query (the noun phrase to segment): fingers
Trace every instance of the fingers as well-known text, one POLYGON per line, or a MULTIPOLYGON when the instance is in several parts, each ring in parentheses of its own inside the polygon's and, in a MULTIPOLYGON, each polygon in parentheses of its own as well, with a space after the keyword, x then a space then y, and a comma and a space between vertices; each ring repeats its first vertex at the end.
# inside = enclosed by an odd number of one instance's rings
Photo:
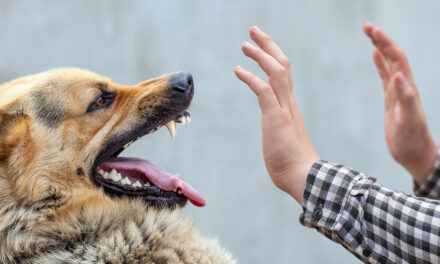
POLYGON ((417 99, 417 95, 415 91, 413 90, 408 82, 404 76, 403 73, 399 72, 394 76, 394 85, 396 88, 396 97, 398 101, 402 103, 402 110, 405 111, 409 111, 414 103, 417 99))
POLYGON ((412 124, 419 123, 418 121, 423 120, 423 113, 421 117, 418 107, 422 108, 421 105, 418 105, 418 96, 414 90, 413 90, 408 82, 402 73, 398 72, 393 79, 395 88, 396 96, 396 101, 399 102, 400 110, 401 114, 397 118, 399 119, 395 121, 406 127, 410 126, 412 124))
POLYGON ((246 42, 242 44, 242 49, 245 55, 255 60, 266 74, 269 76, 269 83, 272 87, 282 107, 290 108, 291 96, 292 98, 291 89, 289 75, 290 70, 288 70, 284 67, 273 57, 260 48, 253 45, 250 43, 246 42))
POLYGON ((374 28, 374 27, 370 22, 369 24, 368 22, 364 24, 363 29, 365 33, 368 37, 372 38, 372 32, 374 28))
POLYGON ((293 97, 293 83, 290 63, 288 59, 279 46, 272 40, 270 36, 254 25, 250 30, 250 36, 253 41, 264 51, 271 56, 276 60, 286 69, 288 77, 288 91, 282 96, 289 97, 293 97))
POLYGON ((263 50, 260 48, 255 46, 248 42, 244 42, 242 45, 242 49, 244 54, 249 57, 255 60, 260 66, 265 73, 270 77, 279 77, 284 73, 285 69, 277 60, 268 54, 263 50))
POLYGON ((364 28, 365 33, 371 40, 376 47, 382 54, 385 60, 388 62, 389 70, 391 74, 395 74, 399 71, 403 73, 408 81, 412 82, 412 76, 410 68, 405 54, 395 42, 379 28, 374 26, 369 23, 365 23, 364 28))
POLYGON ((265 33, 255 26, 253 26, 250 30, 250 35, 253 41, 268 54, 277 60, 280 64, 286 68, 290 68, 290 64, 287 58, 280 48, 279 47, 270 37, 270 36, 265 33))
POLYGON ((394 75, 391 78, 389 85, 385 94, 385 101, 386 99, 385 107, 386 111, 395 109, 395 105, 398 103, 400 107, 399 108, 403 115, 399 115, 402 119, 401 121, 413 115, 414 110, 414 106, 417 101, 417 94, 411 86, 407 80, 401 72, 399 72, 394 75))
POLYGON ((376 48, 375 48, 373 52, 373 56, 375 64, 377 68, 379 74, 382 80, 385 91, 390 77, 390 75, 387 63, 382 53, 376 48))
POLYGON ((247 84, 258 97, 259 102, 262 112, 266 112, 281 107, 274 92, 271 86, 256 76, 252 73, 239 66, 234 68, 235 75, 242 81, 247 84))
POLYGON ((380 29, 375 27, 372 32, 372 36, 373 42, 389 60, 397 62, 397 61, 406 60, 406 58, 403 52, 393 40, 380 29))
POLYGON ((402 59, 403 52, 400 49, 393 41, 390 37, 383 32, 380 28, 376 27, 369 23, 364 23, 364 31, 366 35, 370 38, 375 46, 385 55, 387 59, 389 59, 393 61, 397 61, 402 59))

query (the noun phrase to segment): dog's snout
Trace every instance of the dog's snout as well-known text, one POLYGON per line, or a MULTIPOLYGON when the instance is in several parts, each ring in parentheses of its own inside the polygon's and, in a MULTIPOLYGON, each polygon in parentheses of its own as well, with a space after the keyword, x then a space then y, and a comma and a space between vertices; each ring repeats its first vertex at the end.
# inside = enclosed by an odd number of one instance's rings
POLYGON ((192 75, 188 73, 182 72, 180 72, 173 75, 170 80, 171 90, 172 88, 173 92, 191 95, 192 93, 193 95, 194 85, 192 75))

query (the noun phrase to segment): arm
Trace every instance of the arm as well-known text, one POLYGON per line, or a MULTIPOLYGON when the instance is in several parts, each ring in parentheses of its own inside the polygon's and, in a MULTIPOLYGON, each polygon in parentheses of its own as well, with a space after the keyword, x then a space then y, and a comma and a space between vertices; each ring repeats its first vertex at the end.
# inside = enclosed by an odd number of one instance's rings
POLYGON ((239 79, 246 83, 256 93, 262 111, 263 151, 266 167, 272 180, 276 186, 290 195, 299 203, 303 205, 304 211, 300 220, 306 226, 315 228, 331 239, 341 244, 365 262, 384 262, 388 259, 398 263, 406 260, 412 263, 423 260, 439 262, 440 219, 438 202, 411 197, 397 192, 393 192, 375 183, 375 179, 342 166, 321 161, 308 136, 300 110, 294 96, 289 62, 279 48, 267 35, 257 28, 253 27, 250 32, 251 37, 259 47, 245 42, 242 47, 243 52, 257 62, 270 79, 267 83, 241 67, 236 67, 235 72, 239 79))
MULTIPOLYGON (((417 191, 417 186, 425 182, 433 167, 437 156, 437 147, 431 136, 427 123, 417 88, 415 84, 407 58, 403 51, 398 47, 396 43, 380 29, 368 23, 364 24, 364 31, 371 40, 375 47, 373 53, 373 57, 380 76, 382 80, 383 87, 385 95, 385 131, 387 144, 391 154, 395 160, 410 172, 416 185, 416 193, 417 191)), ((436 190, 437 195, 430 198, 440 198, 440 188, 436 190)))
POLYGON ((330 239, 340 244, 361 260, 367 263, 440 263, 440 201, 414 197, 390 190, 376 183, 375 179, 364 174, 343 166, 322 161, 318 161, 311 167, 308 177, 302 205, 304 212, 300 217, 300 222, 307 227, 314 228, 330 239))

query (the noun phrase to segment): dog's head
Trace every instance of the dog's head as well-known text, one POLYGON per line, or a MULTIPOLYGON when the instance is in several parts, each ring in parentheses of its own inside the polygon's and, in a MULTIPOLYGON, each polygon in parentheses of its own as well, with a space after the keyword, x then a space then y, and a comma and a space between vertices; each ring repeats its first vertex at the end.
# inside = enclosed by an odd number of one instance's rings
POLYGON ((183 206, 188 198, 195 205, 204 205, 204 199, 179 176, 171 174, 148 161, 136 158, 118 158, 119 153, 135 140, 164 126, 170 130, 171 136, 175 135, 177 122, 185 123, 191 119, 186 111, 192 99, 194 90, 192 76, 185 73, 170 74, 146 81, 134 86, 127 86, 116 84, 108 78, 87 71, 76 69, 57 69, 50 71, 18 79, 0 86, 0 200, 13 199, 22 204, 55 203, 66 196, 78 199, 87 192, 102 193, 103 199, 118 199, 118 197, 141 197, 150 204, 164 206, 183 206))

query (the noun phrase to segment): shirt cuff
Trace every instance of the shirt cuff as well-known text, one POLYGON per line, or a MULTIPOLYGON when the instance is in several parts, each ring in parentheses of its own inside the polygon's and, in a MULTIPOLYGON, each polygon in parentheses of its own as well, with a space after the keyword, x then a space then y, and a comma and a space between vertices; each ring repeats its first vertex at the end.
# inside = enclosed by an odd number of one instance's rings
POLYGON ((439 148, 436 160, 434 166, 426 179, 423 183, 419 185, 417 182, 413 181, 414 183, 413 190, 415 195, 421 197, 425 197, 437 199, 440 198, 440 148, 439 148))
POLYGON ((315 228, 322 232, 331 232, 337 229, 336 225, 339 221, 348 198, 352 195, 363 195, 375 180, 374 178, 368 177, 366 175, 343 166, 325 161, 321 160, 314 163, 311 168, 308 175, 302 202, 303 212, 300 216, 300 222, 305 226, 311 228, 315 228))

